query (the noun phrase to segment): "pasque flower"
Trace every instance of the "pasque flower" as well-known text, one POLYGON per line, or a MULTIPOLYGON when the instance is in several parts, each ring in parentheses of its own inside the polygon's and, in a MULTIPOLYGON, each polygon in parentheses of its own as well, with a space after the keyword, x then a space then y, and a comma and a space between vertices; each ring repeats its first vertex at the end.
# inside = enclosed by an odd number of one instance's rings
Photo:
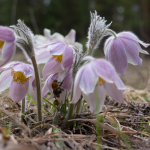
POLYGON ((71 29, 69 33, 64 37, 62 34, 58 33, 57 32, 52 35, 51 36, 51 31, 48 29, 44 29, 44 36, 40 35, 35 35, 35 41, 36 45, 38 45, 39 46, 44 44, 45 43, 50 42, 48 41, 55 42, 61 42, 67 44, 72 45, 78 48, 78 49, 81 53, 83 50, 83 45, 81 43, 75 42, 76 31, 73 29, 71 29))
POLYGON ((0 67, 6 64, 12 57, 15 51, 15 36, 14 32, 9 28, 7 27, 0 26, 0 67))
POLYGON ((106 41, 105 43, 104 50, 105 55, 107 60, 111 62, 117 71, 121 73, 123 75, 125 75, 125 70, 127 66, 128 63, 130 63, 134 65, 140 65, 142 64, 142 60, 139 56, 139 52, 146 54, 150 54, 149 53, 142 49, 139 44, 140 44, 146 48, 150 45, 143 42, 134 34, 130 32, 121 32, 113 36, 109 37, 106 41))
POLYGON ((72 76, 72 70, 68 70, 65 75, 63 79, 60 81, 59 82, 59 78, 58 73, 53 74, 48 77, 44 84, 42 91, 42 96, 45 96, 50 90, 51 94, 51 98, 54 96, 53 91, 55 89, 52 89, 52 85, 51 85, 54 80, 57 80, 59 86, 61 84, 60 88, 63 89, 62 92, 58 98, 57 96, 57 99, 62 105, 65 101, 65 97, 67 97, 71 90, 72 86, 72 81, 73 83, 72 76))
POLYGON ((70 46, 63 43, 57 42, 52 42, 54 43, 50 43, 46 45, 48 50, 49 50, 50 54, 49 56, 50 58, 46 64, 45 65, 43 69, 43 78, 44 80, 50 75, 62 70, 66 71, 72 66, 73 62, 73 48, 70 46))
POLYGON ((74 92, 74 96, 72 101, 73 103, 77 103, 81 96, 82 95, 85 100, 86 100, 90 107, 90 111, 93 113, 97 113, 101 111, 105 100, 106 92, 107 91, 110 96, 115 100, 119 102, 123 102, 124 101, 123 96, 123 90, 127 89, 119 77, 116 73, 114 68, 110 63, 103 59, 94 59, 94 60, 86 64, 80 68, 76 75, 75 79, 74 92), (96 102, 96 98, 98 94, 98 102, 96 102))
POLYGON ((31 65, 26 64, 21 62, 11 62, 0 69, 1 72, 0 77, 0 91, 2 91, 8 88, 9 88, 10 95, 11 99, 15 102, 19 102, 20 101, 26 96, 27 92, 31 95, 32 99, 36 101, 36 85, 34 84, 35 80, 34 75, 34 71, 31 65))

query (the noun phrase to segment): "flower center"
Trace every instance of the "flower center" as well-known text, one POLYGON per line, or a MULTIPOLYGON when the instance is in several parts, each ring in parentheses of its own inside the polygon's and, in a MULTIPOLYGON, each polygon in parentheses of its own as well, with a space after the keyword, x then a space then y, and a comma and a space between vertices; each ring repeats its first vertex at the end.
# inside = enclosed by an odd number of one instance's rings
POLYGON ((11 70, 11 74, 13 77, 13 81, 17 82, 17 84, 25 84, 27 82, 30 77, 26 78, 26 76, 22 73, 24 72, 18 71, 14 71, 14 69, 11 70))
POLYGON ((2 49, 5 42, 4 41, 0 41, 0 49, 2 49))
POLYGON ((63 54, 59 55, 52 55, 52 56, 55 60, 57 62, 61 63, 63 55, 63 54))
POLYGON ((96 85, 96 86, 100 85, 101 86, 105 84, 105 81, 101 78, 99 77, 98 81, 96 85))

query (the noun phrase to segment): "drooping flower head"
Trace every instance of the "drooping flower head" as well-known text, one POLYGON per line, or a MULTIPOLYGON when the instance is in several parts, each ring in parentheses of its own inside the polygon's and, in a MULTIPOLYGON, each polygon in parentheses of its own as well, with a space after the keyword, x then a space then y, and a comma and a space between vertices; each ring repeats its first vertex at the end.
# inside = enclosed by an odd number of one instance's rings
POLYGON ((15 53, 15 33, 10 28, 6 27, 0 26, 0 67, 1 67, 7 63, 12 58, 14 53, 15 53))
POLYGON ((105 30, 108 29, 111 24, 111 23, 107 25, 106 26, 106 21, 104 17, 103 18, 98 15, 97 14, 96 10, 95 13, 91 13, 91 22, 88 33, 88 39, 87 46, 89 53, 90 54, 91 54, 93 50, 97 48, 100 42, 103 37, 108 35, 110 33, 105 30))
POLYGON ((20 101, 26 96, 27 92, 30 94, 34 101, 35 100, 36 102, 36 89, 34 85, 34 79, 35 81, 34 75, 34 71, 31 65, 25 64, 21 62, 12 62, 1 68, 2 73, 0 75, 0 91, 2 91, 8 88, 10 88, 9 90, 11 99, 15 102, 19 102, 20 101))
POLYGON ((111 62, 117 71, 121 73, 123 75, 125 75, 125 69, 127 68, 127 64, 130 63, 134 65, 142 65, 142 60, 139 56, 139 52, 146 54, 150 54, 149 53, 142 49, 139 44, 140 44, 146 48, 150 45, 143 42, 134 34, 130 32, 121 32, 117 34, 116 33, 116 37, 112 36, 107 39, 105 43, 104 50, 105 55, 107 60, 111 62))
POLYGON ((90 62, 80 68, 76 75, 75 79, 74 92, 73 103, 77 103, 82 93, 83 98, 86 100, 90 107, 90 111, 93 113, 97 113, 101 111, 105 100, 106 92, 107 91, 110 96, 115 100, 119 102, 123 102, 124 101, 123 96, 123 90, 127 89, 115 71, 114 67, 108 62, 106 60, 102 59, 92 59, 94 60, 90 62), (98 102, 96 102, 96 97, 98 94, 98 102), (97 90, 97 94, 96 96, 96 92, 97 90))
POLYGON ((50 56, 50 58, 46 64, 45 65, 43 69, 43 78, 44 80, 50 75, 55 73, 59 71, 66 70, 66 71, 72 66, 73 62, 73 48, 68 45, 58 42, 52 42, 54 43, 50 43, 45 46, 49 46, 47 48, 50 53, 49 58, 50 56))

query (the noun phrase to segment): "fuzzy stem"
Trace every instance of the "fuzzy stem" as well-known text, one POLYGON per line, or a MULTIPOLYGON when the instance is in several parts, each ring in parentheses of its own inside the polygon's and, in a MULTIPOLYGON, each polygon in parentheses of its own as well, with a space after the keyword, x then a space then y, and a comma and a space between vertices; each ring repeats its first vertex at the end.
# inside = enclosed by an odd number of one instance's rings
POLYGON ((97 137, 98 137, 97 139, 98 147, 97 145, 97 150, 100 150, 101 149, 100 144, 101 144, 100 131, 100 121, 99 108, 99 99, 98 92, 98 88, 96 88, 95 91, 96 107, 96 112, 97 116, 96 114, 97 121, 96 125, 97 137))
POLYGON ((35 75, 36 82, 37 92, 37 107, 38 117, 38 121, 42 121, 42 106, 41 102, 42 104, 41 97, 41 86, 39 74, 38 68, 35 57, 33 56, 32 55, 31 60, 33 64, 35 75))
POLYGON ((82 95, 77 104, 76 113, 77 114, 81 112, 82 100, 82 95))
POLYGON ((110 29, 106 29, 106 31, 111 33, 116 39, 117 37, 116 33, 112 30, 110 29))
POLYGON ((24 98, 21 103, 22 103, 21 106, 21 120, 23 123, 23 120, 25 116, 24 117, 25 109, 25 98, 24 98))

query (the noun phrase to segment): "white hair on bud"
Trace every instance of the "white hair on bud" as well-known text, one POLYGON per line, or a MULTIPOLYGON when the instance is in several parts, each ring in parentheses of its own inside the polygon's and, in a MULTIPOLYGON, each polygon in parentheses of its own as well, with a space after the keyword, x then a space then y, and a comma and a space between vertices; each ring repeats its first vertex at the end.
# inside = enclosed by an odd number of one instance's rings
POLYGON ((86 45, 88 49, 88 50, 92 51, 97 48, 100 42, 103 37, 109 35, 110 33, 105 30, 108 29, 111 24, 111 23, 107 25, 106 26, 107 19, 106 21, 104 17, 100 17, 99 14, 98 16, 96 10, 95 13, 91 13, 91 22, 88 32, 88 41, 86 45))

